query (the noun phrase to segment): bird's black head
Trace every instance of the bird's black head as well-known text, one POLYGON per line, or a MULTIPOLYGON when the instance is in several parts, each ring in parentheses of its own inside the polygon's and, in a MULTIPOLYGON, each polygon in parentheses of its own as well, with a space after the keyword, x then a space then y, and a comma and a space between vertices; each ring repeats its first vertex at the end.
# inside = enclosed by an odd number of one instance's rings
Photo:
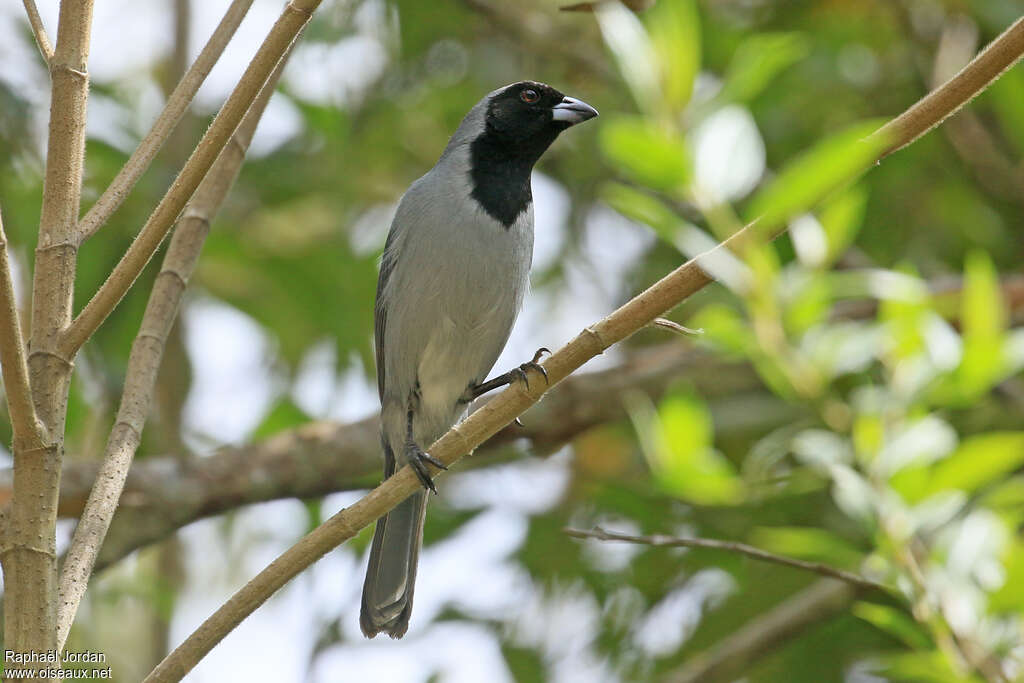
POLYGON ((597 116, 597 110, 584 102, 568 96, 545 84, 532 81, 522 81, 493 92, 487 97, 483 131, 471 144, 471 174, 474 186, 472 195, 491 216, 508 227, 531 202, 530 173, 534 164, 560 133, 571 126, 597 116))
POLYGON ((599 112, 585 103, 570 97, 545 84, 532 81, 521 81, 494 92, 489 97, 485 118, 486 133, 509 147, 510 152, 532 156, 535 162, 560 132, 575 124, 597 116, 599 112))

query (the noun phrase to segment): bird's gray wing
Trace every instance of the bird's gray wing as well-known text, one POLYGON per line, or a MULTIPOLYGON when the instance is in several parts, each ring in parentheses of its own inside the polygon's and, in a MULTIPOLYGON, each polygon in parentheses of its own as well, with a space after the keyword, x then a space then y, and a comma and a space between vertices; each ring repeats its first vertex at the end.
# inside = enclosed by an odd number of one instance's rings
POLYGON ((395 265, 394 240, 396 232, 392 229, 388 234, 382 258, 378 280, 375 305, 375 350, 377 379, 379 396, 383 399, 385 383, 384 338, 386 329, 387 313, 386 303, 383 294, 395 265))

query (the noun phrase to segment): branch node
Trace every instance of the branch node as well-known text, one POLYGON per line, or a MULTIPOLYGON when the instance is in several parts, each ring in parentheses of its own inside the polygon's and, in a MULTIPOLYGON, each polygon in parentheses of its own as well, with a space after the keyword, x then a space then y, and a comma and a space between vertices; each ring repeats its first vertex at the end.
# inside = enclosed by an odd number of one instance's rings
POLYGON ((74 365, 73 361, 53 351, 42 349, 34 349, 36 350, 31 350, 28 356, 29 360, 35 357, 49 357, 58 361, 65 369, 69 371, 73 369, 74 365))
POLYGON ((311 9, 297 7, 291 0, 286 6, 284 11, 294 13, 308 20, 313 16, 313 10, 311 9))
POLYGON ((462 442, 460 449, 465 455, 472 455, 475 449, 471 444, 471 441, 463 434, 458 425, 452 426, 450 431, 459 437, 462 442))
POLYGON ((78 78, 84 81, 88 81, 89 76, 87 71, 75 68, 66 63, 54 63, 50 62, 50 68, 51 74, 58 71, 65 71, 78 78))
POLYGON ((605 342, 602 336, 595 326, 589 326, 583 329, 583 333, 591 338, 596 344, 598 349, 595 353, 595 355, 602 354, 604 350, 611 346, 605 342))

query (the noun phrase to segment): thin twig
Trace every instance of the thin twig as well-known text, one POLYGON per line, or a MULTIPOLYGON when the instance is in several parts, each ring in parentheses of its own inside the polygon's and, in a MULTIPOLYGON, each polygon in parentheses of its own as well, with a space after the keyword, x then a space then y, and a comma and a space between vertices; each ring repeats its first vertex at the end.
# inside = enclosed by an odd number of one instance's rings
POLYGON ((233 0, 223 17, 197 58, 170 95, 162 111, 147 134, 107 188, 79 222, 77 232, 80 243, 92 236, 102 227, 121 204, 154 159, 186 112, 196 93, 218 60, 252 5, 253 0, 233 0))
POLYGON ((651 326, 670 330, 684 336, 693 335, 701 335, 705 333, 702 328, 695 329, 684 326, 674 321, 664 318, 659 317, 652 321, 651 326))
POLYGON ((321 0, 295 0, 288 4, 268 34, 240 80, 190 157, 138 235, 111 274, 62 336, 61 346, 63 353, 72 354, 77 351, 114 309, 145 267, 202 179, 207 173, 273 70, 321 0))
POLYGON ((240 169, 258 123, 272 95, 291 49, 288 49, 233 135, 232 142, 225 147, 182 214, 149 298, 139 332, 133 343, 118 415, 109 437, 103 462, 76 529, 63 566, 59 591, 58 618, 58 650, 63 648, 116 509, 146 421, 166 340, 178 312, 187 283, 195 268, 213 218, 225 199, 240 169))
MULTIPOLYGON (((714 249, 685 263, 595 325, 587 328, 543 363, 549 383, 514 384, 451 429, 428 449, 432 456, 448 466, 459 460, 536 403, 544 393, 606 348, 625 339, 712 281, 699 264, 720 250, 736 248, 757 234, 771 236, 783 233, 784 225, 771 226, 756 222, 745 227, 714 249)), ((288 581, 338 545, 347 540, 422 487, 411 466, 406 466, 351 506, 339 512, 288 549, 222 605, 156 667, 143 683, 169 683, 181 680, 217 643, 288 581)), ((960 99, 944 96, 934 100, 953 112, 975 95, 1024 52, 1022 44, 1018 53, 1003 60, 985 60, 986 69, 966 68, 938 90, 959 93, 960 99)), ((933 126, 933 112, 899 117, 905 122, 893 130, 894 138, 887 135, 879 136, 886 144, 902 146, 933 126)), ((1005 32, 997 42, 1008 38, 1005 32)))
POLYGON ((659 535, 639 536, 606 531, 598 526, 589 531, 564 527, 563 532, 575 538, 625 542, 629 543, 662 547, 681 547, 711 549, 741 554, 765 562, 785 566, 840 580, 857 587, 876 590, 891 594, 891 589, 880 583, 851 572, 818 562, 810 562, 775 554, 744 543, 703 538, 688 538, 659 535))
POLYGON ((42 447, 44 443, 44 431, 37 417, 31 395, 25 349, 14 291, 13 279, 7 252, 7 240, 0 215, 0 367, 3 373, 4 389, 9 410, 15 448, 33 449, 42 447))
POLYGON ((746 623, 740 629, 718 642, 713 648, 689 658, 684 666, 664 676, 666 683, 714 683, 718 681, 731 681, 740 678, 751 663, 772 652, 778 651, 779 646, 803 634, 811 627, 846 611, 855 598, 858 591, 845 583, 830 579, 822 579, 746 623))
POLYGON ((49 39, 34 0, 24 0, 24 5, 29 22, 33 31, 38 48, 46 64, 49 65, 54 53, 52 45, 49 39))

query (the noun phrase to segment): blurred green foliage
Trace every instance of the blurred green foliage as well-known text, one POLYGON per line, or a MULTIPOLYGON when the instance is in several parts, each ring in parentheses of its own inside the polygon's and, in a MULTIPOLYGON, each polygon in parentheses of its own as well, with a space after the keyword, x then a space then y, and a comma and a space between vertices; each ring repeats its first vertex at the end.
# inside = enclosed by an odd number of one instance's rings
MULTIPOLYGON (((617 525, 641 533, 690 534, 750 543, 774 552, 860 572, 892 588, 891 595, 859 595, 832 617, 784 639, 763 656, 739 661, 734 679, 801 683, 848 680, 953 681, 1020 676, 1024 638, 1024 299, 1019 271, 1024 254, 1024 69, 1015 66, 959 116, 861 176, 859 170, 877 151, 864 136, 928 92, 936 54, 963 21, 986 43, 1024 11, 1019 0, 885 0, 779 3, 732 0, 661 0, 639 14, 611 2, 590 13, 559 13, 553 0, 509 4, 360 0, 329 4, 316 16, 299 49, 326 48, 355 37, 361 8, 387 16, 386 64, 362 91, 333 99, 306 98, 286 80, 280 95, 300 118, 299 131, 280 146, 248 162, 206 245, 192 294, 233 306, 254 320, 270 341, 278 392, 250 438, 263 438, 311 418, 288 394, 309 351, 325 341, 334 352, 336 376, 356 366, 372 376, 372 311, 376 266, 391 206, 410 182, 428 169, 467 109, 493 87, 526 77, 544 80, 597 106, 603 117, 556 144, 538 168, 565 190, 571 206, 557 259, 534 279, 543 294, 560 292, 595 232, 593 211, 613 209, 650 245, 609 289, 621 301, 757 215, 791 226, 787 235, 708 266, 719 280, 679 307, 671 317, 704 333, 682 339, 645 331, 624 350, 655 343, 690 345, 750 367, 759 379, 758 391, 710 400, 684 376, 664 396, 606 396, 627 406, 629 419, 595 427, 572 443, 569 487, 553 509, 530 515, 525 539, 512 558, 548 607, 570 599, 596 605, 596 632, 587 650, 619 681, 671 680, 684 666, 814 583, 815 576, 726 553, 639 547, 625 564, 602 563, 599 544, 569 542, 563 526, 617 525), (729 178, 754 163, 757 182, 728 193, 709 186, 700 131, 728 111, 750 115, 765 164, 719 140, 714 155, 729 178), (675 597, 689 596, 689 611, 670 613, 679 636, 659 649, 643 639, 644 627, 675 597)), ((154 271, 152 265, 80 358, 69 414, 68 452, 81 458, 96 454, 116 406, 127 358, 154 271)), ((31 97, 0 81, 0 199, 14 255, 29 265, 39 213, 42 161, 33 140, 31 97)), ((123 252, 173 175, 183 150, 168 149, 102 233, 82 249, 75 298, 79 309, 123 252)), ((442 619, 490 623, 515 681, 552 679, 559 650, 516 634, 516 615, 494 620, 451 608, 442 619)), ((109 183, 128 155, 107 141, 88 140, 85 205, 109 183)), ((443 541, 476 515, 435 504, 427 524, 427 543, 443 541)), ((139 458, 174 448, 164 430, 149 429, 139 458)), ((93 91, 130 111, 132 90, 98 82, 93 91)), ((324 633, 324 647, 343 638, 337 630, 324 633)), ((10 426, 0 418, 0 437, 9 442, 10 426)), ((319 505, 309 504, 310 525, 319 519, 319 505)))

